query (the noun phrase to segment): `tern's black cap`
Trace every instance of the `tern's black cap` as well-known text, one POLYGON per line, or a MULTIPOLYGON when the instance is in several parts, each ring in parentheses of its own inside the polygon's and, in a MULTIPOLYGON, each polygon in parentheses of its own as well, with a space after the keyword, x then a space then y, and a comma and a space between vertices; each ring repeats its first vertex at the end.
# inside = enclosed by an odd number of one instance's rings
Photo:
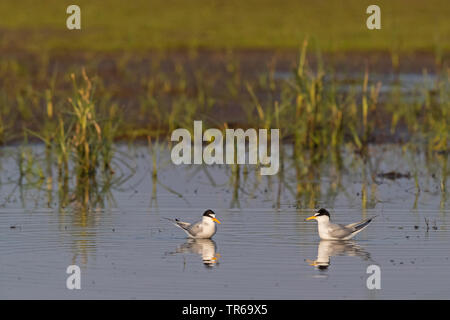
POLYGON ((322 208, 318 210, 317 213, 318 213, 317 216, 320 216, 325 215, 329 217, 330 217, 330 215, 328 211, 326 209, 322 208))
POLYGON ((203 215, 203 216, 207 216, 211 217, 213 217, 211 216, 216 214, 211 210, 209 209, 205 211, 203 215))

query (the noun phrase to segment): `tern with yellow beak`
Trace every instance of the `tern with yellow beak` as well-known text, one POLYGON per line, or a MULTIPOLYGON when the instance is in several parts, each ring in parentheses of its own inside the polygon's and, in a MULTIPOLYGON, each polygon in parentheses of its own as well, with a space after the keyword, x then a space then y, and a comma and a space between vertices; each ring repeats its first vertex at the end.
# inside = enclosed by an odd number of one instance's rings
POLYGON ((318 231, 319 235, 322 240, 348 240, 350 239, 360 232, 365 229, 375 216, 358 222, 346 225, 337 224, 330 222, 330 214, 326 209, 322 208, 316 212, 316 214, 304 220, 306 221, 311 220, 316 220, 318 224, 318 231))
POLYGON ((216 227, 215 222, 220 224, 220 221, 215 217, 215 213, 211 210, 206 210, 203 214, 202 220, 192 224, 175 219, 176 220, 168 219, 172 222, 177 226, 184 230, 190 238, 199 239, 208 239, 212 237, 216 232, 216 227))

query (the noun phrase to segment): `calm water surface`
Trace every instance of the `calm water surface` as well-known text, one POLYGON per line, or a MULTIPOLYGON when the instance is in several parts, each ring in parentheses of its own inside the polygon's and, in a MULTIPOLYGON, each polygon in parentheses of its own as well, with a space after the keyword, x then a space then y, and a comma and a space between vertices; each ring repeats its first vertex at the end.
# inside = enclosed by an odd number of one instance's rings
POLYGON ((116 174, 130 177, 100 194, 103 204, 87 209, 75 202, 65 208, 59 208, 57 180, 45 180, 40 183, 17 183, 18 172, 14 147, 2 149, 0 193, 0 298, 52 298, 75 299, 89 298, 162 299, 280 299, 348 298, 359 299, 418 298, 450 298, 450 226, 448 197, 441 187, 448 182, 442 170, 442 159, 427 159, 422 155, 410 155, 393 146, 374 147, 370 164, 365 164, 349 154, 340 166, 328 163, 302 174, 303 179, 296 179, 296 169, 288 162, 282 175, 263 177, 251 167, 237 175, 227 166, 172 166, 165 150, 158 153, 158 178, 152 178, 152 157, 146 146, 118 146, 128 157, 116 163, 116 174), (378 215, 370 226, 351 241, 342 243, 319 241, 316 222, 304 221, 318 207, 328 207, 335 222, 348 223, 374 215, 378 215), (163 219, 176 217, 186 221, 196 221, 207 207, 213 209, 222 223, 212 240, 195 241, 186 239, 184 232, 163 219), (81 290, 67 290, 66 285, 66 267, 73 264, 81 267, 81 290), (368 290, 366 285, 368 265, 378 265, 381 270, 381 290, 368 290), (376 175, 391 171, 416 174, 420 189, 419 193, 413 177, 389 179, 376 175))

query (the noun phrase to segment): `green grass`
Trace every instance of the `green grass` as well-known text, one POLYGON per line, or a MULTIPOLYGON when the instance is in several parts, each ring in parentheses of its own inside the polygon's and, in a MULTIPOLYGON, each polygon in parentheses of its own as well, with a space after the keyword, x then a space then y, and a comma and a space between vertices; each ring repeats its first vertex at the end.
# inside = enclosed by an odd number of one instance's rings
POLYGON ((345 50, 376 50, 405 51, 418 50, 441 51, 450 49, 450 7, 447 0, 380 0, 376 2, 381 8, 382 30, 369 31, 365 26, 367 6, 375 2, 367 0, 325 1, 288 0, 284 1, 254 0, 134 0, 129 2, 116 0, 104 1, 76 0, 82 11, 82 31, 68 31, 65 26, 67 6, 75 2, 66 0, 47 0, 43 3, 31 0, 2 0, 0 4, 0 48, 14 47, 41 51, 68 49, 100 51, 188 48, 231 48, 235 49, 252 48, 298 48, 305 37, 320 39, 319 44, 324 51, 345 50))

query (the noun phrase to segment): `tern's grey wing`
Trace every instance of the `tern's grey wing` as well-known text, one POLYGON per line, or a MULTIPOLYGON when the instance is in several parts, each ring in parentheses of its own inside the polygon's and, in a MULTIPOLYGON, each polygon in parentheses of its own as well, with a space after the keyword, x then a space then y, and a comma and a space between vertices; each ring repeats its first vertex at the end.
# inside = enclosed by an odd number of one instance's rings
POLYGON ((365 219, 356 223, 354 223, 346 225, 330 224, 329 228, 329 232, 328 232, 331 237, 339 239, 348 239, 349 236, 355 235, 367 227, 374 217, 370 217, 372 218, 365 219))
POLYGON ((343 225, 337 224, 332 224, 330 223, 328 231, 328 233, 331 237, 339 239, 345 238, 350 235, 354 232, 354 230, 343 225))
POLYGON ((187 228, 185 229, 190 235, 195 237, 197 235, 202 232, 203 228, 202 222, 200 221, 196 223, 191 225, 187 228))
POLYGON ((374 216, 367 219, 362 220, 358 222, 346 225, 345 227, 349 229, 352 229, 353 231, 357 231, 367 226, 376 216, 374 216))
POLYGON ((181 221, 177 219, 174 219, 164 218, 170 221, 177 226, 185 230, 188 230, 191 225, 190 223, 181 221))

